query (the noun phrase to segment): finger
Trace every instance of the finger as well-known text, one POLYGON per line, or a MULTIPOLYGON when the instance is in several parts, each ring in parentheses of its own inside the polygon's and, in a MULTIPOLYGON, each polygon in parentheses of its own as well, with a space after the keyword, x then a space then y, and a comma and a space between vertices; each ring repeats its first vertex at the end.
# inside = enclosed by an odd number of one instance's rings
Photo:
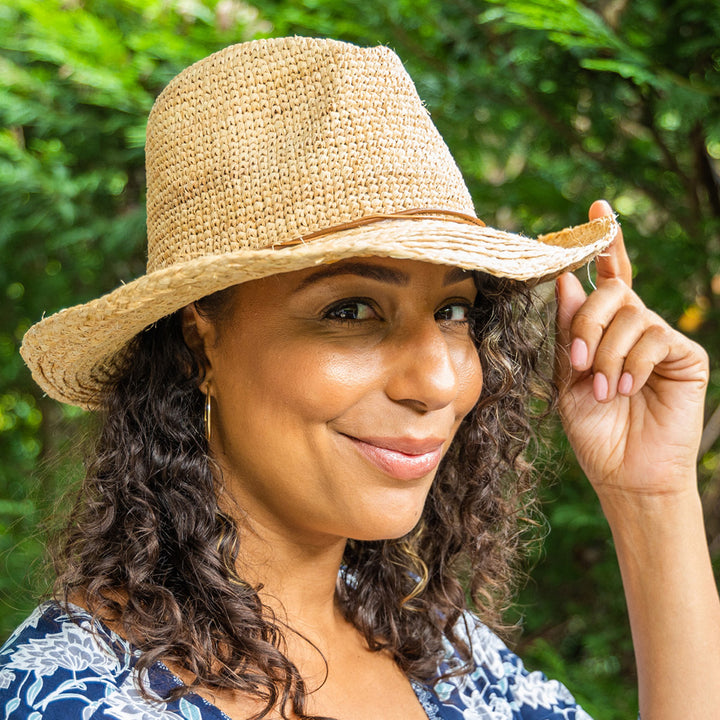
POLYGON ((572 321, 578 311, 586 301, 587 297, 579 280, 571 273, 567 272, 557 278, 556 283, 557 317, 557 341, 566 346, 569 345, 572 321))
POLYGON ((594 367, 596 353, 606 331, 613 321, 620 309, 626 306, 631 306, 645 311, 644 306, 640 300, 628 287, 622 280, 615 278, 608 280, 588 297, 587 301, 577 310, 571 322, 570 335, 573 347, 584 344, 586 352, 573 354, 572 361, 574 370, 582 372, 594 367))
MULTIPOLYGON (((571 338, 571 327, 574 316, 586 301, 586 295, 579 280, 571 273, 565 273, 557 278, 556 283, 557 315, 556 325, 555 370, 556 383, 563 385, 570 381, 572 375, 571 338)), ((578 349, 576 346, 575 352, 577 356, 578 349)))
POLYGON ((657 366, 667 360, 672 351, 672 330, 664 324, 657 323, 647 327, 626 357, 620 382, 619 393, 629 396, 639 392, 648 381, 657 366))
MULTIPOLYGON (((624 282, 628 287, 632 287, 632 266, 625 248, 622 230, 619 228, 616 237, 608 248, 595 259, 598 286, 606 279, 618 278, 624 282)), ((612 208, 606 200, 597 200, 591 206, 589 212, 589 219, 593 220, 601 217, 614 215, 612 208)))
POLYGON ((633 384, 632 375, 627 376, 627 359, 632 353, 648 327, 649 313, 642 308, 631 304, 620 307, 603 335, 595 353, 592 369, 593 373, 593 391, 596 401, 603 402, 613 400, 618 392, 627 395, 631 393, 633 384))

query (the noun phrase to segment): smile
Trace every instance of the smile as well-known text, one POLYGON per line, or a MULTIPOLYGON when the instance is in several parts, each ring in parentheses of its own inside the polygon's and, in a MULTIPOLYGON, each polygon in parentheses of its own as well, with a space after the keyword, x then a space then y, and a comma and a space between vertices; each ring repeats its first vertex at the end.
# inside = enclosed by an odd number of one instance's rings
POLYGON ((388 438, 384 437, 360 438, 345 435, 365 458, 383 472, 391 477, 402 480, 411 480, 420 479, 435 469, 442 458, 444 440, 436 438, 418 440, 407 438, 388 438))

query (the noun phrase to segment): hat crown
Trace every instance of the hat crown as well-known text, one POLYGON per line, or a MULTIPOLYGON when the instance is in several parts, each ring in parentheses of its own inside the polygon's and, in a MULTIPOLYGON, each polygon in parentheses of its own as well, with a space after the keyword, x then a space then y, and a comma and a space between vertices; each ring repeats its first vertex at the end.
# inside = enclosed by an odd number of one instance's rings
POLYGON ((316 232, 375 214, 390 214, 414 208, 438 208, 474 215, 473 204, 455 162, 431 120, 399 58, 386 47, 362 48, 338 41, 304 38, 280 38, 233 45, 196 63, 178 75, 157 98, 148 122, 146 147, 148 234, 148 272, 203 256, 285 244, 316 232))

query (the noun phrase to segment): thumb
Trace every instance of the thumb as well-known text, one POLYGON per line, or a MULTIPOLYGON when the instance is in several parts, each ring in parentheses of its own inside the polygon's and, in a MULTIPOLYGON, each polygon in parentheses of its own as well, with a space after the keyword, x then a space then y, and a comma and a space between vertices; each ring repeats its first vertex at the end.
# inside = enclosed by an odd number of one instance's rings
POLYGON ((558 277, 556 281, 557 314, 556 321, 555 370, 555 378, 560 388, 566 385, 572 377, 572 367, 570 361, 571 327, 574 316, 586 300, 586 295, 580 282, 572 273, 567 272, 558 277))

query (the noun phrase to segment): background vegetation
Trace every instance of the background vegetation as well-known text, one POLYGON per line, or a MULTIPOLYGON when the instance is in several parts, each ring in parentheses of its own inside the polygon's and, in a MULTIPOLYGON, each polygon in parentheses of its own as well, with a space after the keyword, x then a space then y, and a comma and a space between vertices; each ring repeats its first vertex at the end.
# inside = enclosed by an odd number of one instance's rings
MULTIPOLYGON (((400 54, 465 174, 481 217, 501 227, 535 233, 582 221, 591 200, 605 196, 620 212, 642 296, 671 322, 697 338, 711 352, 713 372, 699 467, 711 552, 720 559, 720 252, 720 4, 703 0, 269 0, 252 4, 231 0, 8 0, 0 6, 0 449, 0 639, 26 615, 47 580, 37 564, 42 552, 43 518, 57 513, 57 493, 82 472, 75 444, 87 421, 81 412, 42 397, 17 354, 23 332, 45 313, 92 298, 144 272, 144 122, 154 97, 174 74, 190 63, 230 43, 263 36, 294 33, 335 37, 364 44, 387 43, 400 54)), ((594 498, 557 434, 551 463, 564 480, 545 489, 551 531, 514 612, 525 628, 519 647, 529 664, 565 681, 598 720, 635 717, 636 707, 631 653, 620 584, 607 529, 594 498)))

